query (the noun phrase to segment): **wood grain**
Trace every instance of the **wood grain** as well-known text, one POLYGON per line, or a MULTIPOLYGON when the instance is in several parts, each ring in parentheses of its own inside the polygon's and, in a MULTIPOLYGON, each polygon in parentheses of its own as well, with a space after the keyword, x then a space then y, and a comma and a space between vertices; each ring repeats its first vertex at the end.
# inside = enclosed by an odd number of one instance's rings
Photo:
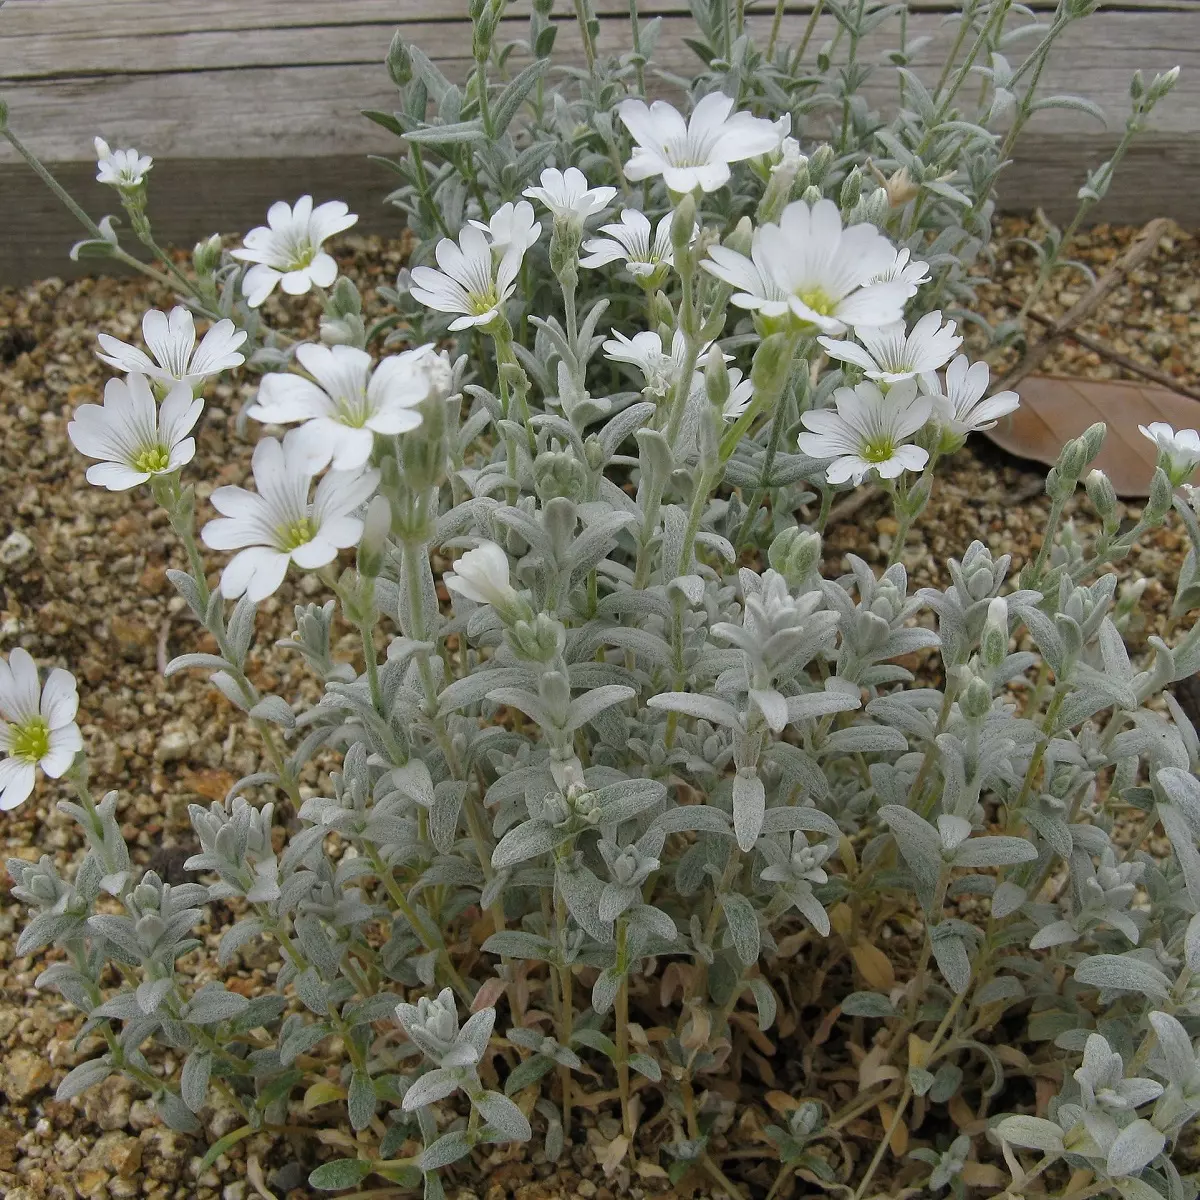
MULTIPOLYGON (((343 196, 363 215, 362 228, 386 228, 381 202, 392 182, 383 170, 357 158, 396 151, 395 138, 358 116, 362 108, 391 108, 396 94, 381 63, 394 29, 400 28, 453 78, 463 80, 471 67, 465 0, 202 0, 10 0, 0 8, 0 93, 9 105, 11 126, 64 178, 88 179, 95 133, 155 156, 152 201, 156 225, 173 238, 190 242, 218 225, 236 230, 257 219, 269 198, 303 193, 343 196)), ((1055 216, 1071 211, 1079 184, 1112 148, 1129 107, 1128 80, 1135 66, 1147 74, 1179 64, 1184 69, 1176 92, 1160 111, 1096 216, 1116 220, 1144 220, 1159 213, 1195 225, 1200 177, 1200 6, 1190 0, 1125 0, 1070 28, 1044 75, 1046 92, 1078 92, 1102 104, 1109 118, 1106 130, 1082 114, 1040 114, 1032 123, 1002 184, 1001 202, 1011 209, 1048 208, 1055 216)), ((39 186, 6 143, 0 147, 0 192, 11 234, 0 246, 0 279, 25 278, 75 235, 48 195, 37 201, 39 186)), ((697 60, 682 40, 693 28, 683 0, 639 0, 639 12, 664 22, 654 67, 665 73, 687 71, 697 60)), ((908 36, 930 38, 913 65, 925 77, 934 75, 954 34, 951 0, 914 0, 908 36)), ((602 52, 622 51, 628 40, 627 0, 596 0, 602 52)), ((870 103, 886 112, 895 106, 895 75, 882 67, 865 87, 870 103)), ((556 61, 583 62, 578 30, 573 18, 561 16, 556 61)), ((796 39, 807 22, 813 0, 787 0, 782 37, 796 39)), ((867 39, 862 53, 879 61, 898 39, 893 21, 867 39)), ((749 5, 751 29, 764 37, 774 7, 761 1, 749 5)), ((503 22, 501 38, 521 38, 528 24, 520 14, 503 22)), ((834 24, 822 16, 812 44, 833 36, 834 24)), ((97 187, 90 197, 97 213, 113 206, 97 187)), ((826 122, 817 113, 808 134, 819 137, 826 122)), ((509 13, 528 12, 528 0, 516 0, 509 13)), ((1036 0, 1031 7, 1046 12, 1054 0, 1036 0)))

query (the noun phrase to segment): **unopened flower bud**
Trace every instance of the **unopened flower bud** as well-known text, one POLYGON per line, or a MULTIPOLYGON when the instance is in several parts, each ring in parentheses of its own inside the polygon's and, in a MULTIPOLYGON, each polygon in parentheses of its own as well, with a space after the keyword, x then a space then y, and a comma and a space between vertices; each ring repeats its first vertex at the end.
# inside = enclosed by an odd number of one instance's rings
POLYGON ((963 714, 968 720, 980 721, 991 711, 992 699, 991 688, 985 681, 977 677, 973 677, 959 698, 959 706, 963 714))
POLYGON ((986 666, 993 668, 998 667, 1007 655, 1009 638, 1007 602, 1001 597, 996 597, 989 604, 986 621, 981 640, 981 656, 986 666))
POLYGON ((847 175, 844 180, 840 192, 840 205, 843 210, 848 210, 856 204, 861 194, 863 185, 863 178, 861 169, 856 165, 847 175))
POLYGON ((391 528, 392 515, 390 502, 385 496, 377 494, 369 503, 363 525, 363 531, 357 551, 357 567, 359 574, 367 578, 376 578, 382 569, 388 536, 391 528))
POLYGON ((1068 482, 1072 491, 1087 463, 1088 459, 1086 446, 1081 438, 1071 438, 1064 444, 1056 465, 1060 484, 1065 488, 1068 482))
POLYGON ((715 342, 707 354, 704 371, 706 392, 710 404, 718 410, 722 410, 730 395, 731 389, 729 375, 724 353, 715 342))
POLYGON ((751 375, 755 393, 764 396, 777 397, 782 391, 792 366, 791 339, 788 334, 780 332, 770 334, 762 340, 752 362, 751 375))
POLYGON ((836 154, 830 144, 826 143, 815 149, 809 158, 809 171, 814 182, 819 183, 824 177, 832 165, 836 154))
POLYGON ((1114 487, 1108 477, 1101 470, 1093 469, 1086 478, 1085 487, 1088 497, 1099 516, 1103 519, 1108 519, 1114 514, 1118 503, 1114 487))
POLYGON ((222 255, 222 242, 220 234, 213 234, 209 239, 196 243, 193 252, 193 266, 199 276, 210 276, 220 264, 222 255))
POLYGON ((1151 482, 1148 500, 1143 511, 1143 521, 1153 525, 1159 523, 1171 508, 1173 495, 1172 481, 1162 467, 1157 467, 1151 482))
POLYGON ((806 188, 801 197, 802 200, 810 207, 820 202, 823 198, 823 194, 818 186, 812 184, 806 188))
POLYGON ((686 261, 696 229, 696 203, 693 195, 689 194, 682 197, 672 215, 670 233, 674 259, 677 269, 681 263, 686 261))
POLYGON ((542 612, 531 620, 517 620, 510 629, 512 645, 519 655, 529 661, 548 663, 563 652, 566 642, 566 633, 562 623, 542 612))
POLYGON ((792 588, 803 586, 819 563, 822 549, 822 540, 820 535, 814 531, 793 527, 781 531, 772 542, 768 550, 768 561, 770 566, 781 574, 792 588))
POLYGON ((387 69, 392 82, 399 88, 405 87, 413 79, 413 71, 411 55, 402 35, 397 30, 390 45, 386 60, 387 69))
POLYGON ((674 310, 668 298, 662 291, 657 291, 651 301, 651 309, 650 316, 652 324, 661 328, 665 327, 669 331, 665 340, 666 345, 670 343, 671 332, 675 326, 675 315, 674 310))

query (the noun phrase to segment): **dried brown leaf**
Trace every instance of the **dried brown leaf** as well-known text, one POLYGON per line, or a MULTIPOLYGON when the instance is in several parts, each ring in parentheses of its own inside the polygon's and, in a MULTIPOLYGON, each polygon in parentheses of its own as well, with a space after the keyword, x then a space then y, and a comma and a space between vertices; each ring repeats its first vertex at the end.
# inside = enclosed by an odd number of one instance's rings
POLYGON ((890 992, 896 981, 893 967, 886 955, 872 943, 860 942, 849 948, 850 952, 857 968, 864 980, 873 991, 890 992))
POLYGON ((1049 465, 1054 464, 1065 442, 1100 420, 1109 427, 1105 443, 1093 465, 1106 472, 1119 496, 1146 497, 1156 461, 1156 447, 1140 433, 1137 426, 1163 420, 1177 429, 1200 426, 1200 402, 1160 386, 1120 380, 1089 380, 1047 375, 1031 375, 1020 382, 1021 407, 986 434, 1005 451, 1049 465))

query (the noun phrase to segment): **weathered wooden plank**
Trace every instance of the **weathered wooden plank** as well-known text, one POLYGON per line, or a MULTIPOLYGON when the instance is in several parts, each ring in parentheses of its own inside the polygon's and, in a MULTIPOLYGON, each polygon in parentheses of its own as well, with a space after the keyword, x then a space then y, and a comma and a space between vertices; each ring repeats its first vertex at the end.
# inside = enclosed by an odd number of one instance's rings
MULTIPOLYGON (((178 0, 6 0, 0 25, 0 38, 47 35, 82 37, 98 34, 144 37, 156 34, 297 27, 315 29, 360 24, 396 26, 412 21, 467 19, 467 0, 453 0, 448 4, 433 0, 267 0, 205 0, 201 3, 182 3, 178 0)), ((1175 12, 1193 10, 1197 0, 1108 0, 1102 7, 1107 11, 1175 12)), ((637 0, 641 15, 686 15, 689 10, 685 0, 637 0)), ((944 12, 958 11, 958 0, 908 0, 913 11, 944 12)), ((629 10, 628 0, 593 0, 592 9, 599 15, 626 15, 629 10)), ((785 0, 786 12, 810 12, 816 0, 785 0)), ((1024 0, 1027 6, 1039 12, 1054 12, 1058 0, 1024 0)), ((513 0, 508 9, 511 16, 528 16, 531 0, 513 0)), ((749 11, 773 11, 773 0, 751 0, 749 11)), ((559 0, 559 15, 572 15, 571 4, 559 0)))
MULTIPOLYGON (((213 0, 191 5, 172 0, 9 0, 0 10, 0 91, 9 103, 12 125, 75 186, 82 185, 96 214, 112 208, 112 196, 91 181, 91 137, 99 131, 116 144, 135 144, 157 158, 151 198, 157 226, 165 238, 188 245, 217 226, 232 232, 258 222, 268 202, 281 195, 343 196, 361 213, 367 230, 389 226, 381 202, 392 182, 384 169, 365 162, 365 154, 394 152, 395 138, 358 116, 362 107, 390 108, 396 95, 381 62, 395 24, 460 81, 472 67, 465 21, 433 0, 213 0)), ((1200 217, 1200 4, 1175 7, 1175 0, 1122 0, 1121 7, 1072 26, 1045 74, 1046 90, 1077 92, 1099 102, 1111 114, 1107 133, 1079 114, 1044 114, 1036 118, 1003 185, 1001 200, 1014 208, 1047 207, 1059 215, 1071 208, 1079 182, 1110 151, 1128 108, 1128 77, 1135 65, 1147 72, 1183 65, 1178 91, 1156 116, 1154 132, 1136 149, 1098 216, 1137 221, 1161 212, 1193 225, 1200 217)), ((63 251, 78 234, 6 144, 0 147, 0 186, 11 234, 0 250, 0 280, 61 267, 63 251)), ((682 41, 692 21, 678 13, 682 0, 640 0, 639 11, 664 15, 657 67, 686 72, 696 61, 682 41)), ((931 36, 915 65, 926 74, 936 70, 955 29, 943 14, 949 0, 931 0, 909 20, 909 37, 931 36)), ((601 0, 601 49, 614 52, 627 46, 626 0, 601 0)), ((885 66, 867 88, 871 102, 887 110, 895 96, 895 75, 885 66)), ((812 0, 787 0, 783 37, 795 38, 805 26, 812 0)), ((578 30, 573 19, 563 18, 559 38, 563 59, 581 61, 578 30)), ((869 38, 863 54, 878 56, 895 44, 894 27, 869 38)), ((761 31, 770 22, 769 5, 759 4, 751 26, 761 31)), ((507 20, 502 37, 522 37, 525 21, 507 20)), ((814 44, 834 31, 823 17, 814 44)))
MULTIPOLYGON (((79 161, 91 156, 91 138, 96 131, 162 157, 244 157, 385 152, 394 146, 392 137, 358 117, 360 108, 392 106, 396 94, 381 64, 379 43, 373 31, 350 27, 338 33, 329 63, 304 54, 303 34, 284 29, 255 40, 232 34, 173 35, 159 39, 192 56, 193 69, 161 75, 135 73, 75 74, 52 80, 16 80, 4 86, 13 124, 49 162, 79 161), (256 40, 267 44, 238 50, 256 40)), ((1149 72, 1182 63, 1184 70, 1175 94, 1155 113, 1154 128, 1163 133, 1200 134, 1200 12, 1148 18, 1133 14, 1103 14, 1069 28, 1043 76, 1045 92, 1077 92, 1101 103, 1116 130, 1128 110, 1128 80, 1132 65, 1114 65, 1112 47, 1143 42, 1136 63, 1149 72)), ((410 26, 414 40, 453 77, 463 79, 471 64, 461 27, 441 22, 410 26)), ((910 19, 910 35, 931 37, 913 64, 926 75, 937 69, 953 33, 933 17, 910 19)), ((667 71, 682 71, 696 60, 681 40, 690 23, 688 18, 665 18, 656 64, 667 71)), ((1051 126, 1065 133, 1096 132, 1096 124, 1084 115, 1058 112, 1037 116, 1034 128, 1051 126)), ((885 109, 895 98, 896 74, 883 67, 864 89, 871 102, 885 109)), ((564 60, 581 60, 578 30, 569 22, 560 31, 564 60)), ((891 34, 879 32, 866 41, 863 54, 879 56, 893 44, 891 34)), ((623 45, 624 30, 602 23, 601 47, 614 50, 623 45)), ((784 19, 785 36, 798 36, 805 19, 793 15, 784 19)), ((0 161, 15 161, 11 149, 0 146, 0 161)), ((818 37, 833 32, 821 24, 818 37)))

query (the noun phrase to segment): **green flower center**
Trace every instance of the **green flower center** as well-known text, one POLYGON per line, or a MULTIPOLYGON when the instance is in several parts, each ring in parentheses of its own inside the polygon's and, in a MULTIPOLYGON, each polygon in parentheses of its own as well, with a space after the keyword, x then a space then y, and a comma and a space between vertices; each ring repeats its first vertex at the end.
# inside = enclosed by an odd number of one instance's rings
POLYGON ((884 463, 893 457, 895 449, 894 442, 889 438, 881 436, 866 442, 862 447, 861 456, 865 461, 875 464, 884 463))
POLYGON ((160 443, 146 446, 139 450, 134 457, 131 464, 136 471, 154 474, 161 473, 169 469, 170 461, 170 450, 160 443))
POLYGON ((34 716, 12 727, 12 737, 10 753, 12 757, 34 763, 40 761, 50 751, 50 730, 45 720, 39 716, 34 716))
POLYGON ((473 292, 469 294, 469 303, 471 310, 471 315, 481 316, 491 311, 499 305, 499 298, 494 285, 485 291, 473 292))
POLYGON ((311 518, 305 516, 279 528, 278 533, 280 551, 290 552, 312 540, 316 535, 317 530, 311 518))
POLYGON ((836 307, 836 301, 831 298, 821 288, 813 288, 799 293, 798 297, 805 306, 821 316, 826 317, 831 316, 836 307))

